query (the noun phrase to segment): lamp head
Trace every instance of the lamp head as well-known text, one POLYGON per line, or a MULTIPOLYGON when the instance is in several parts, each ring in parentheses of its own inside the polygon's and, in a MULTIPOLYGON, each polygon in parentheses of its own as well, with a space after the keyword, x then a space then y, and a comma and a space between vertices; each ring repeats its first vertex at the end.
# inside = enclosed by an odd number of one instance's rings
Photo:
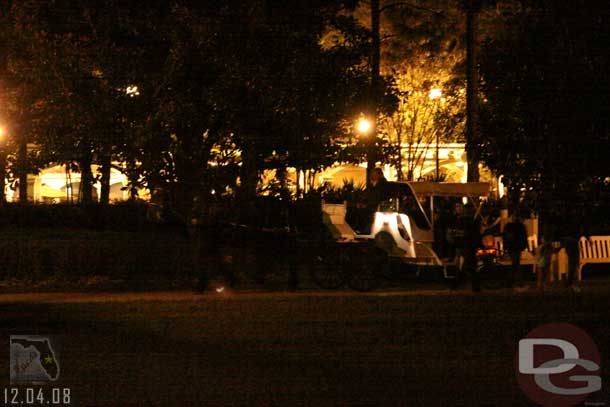
POLYGON ((372 126, 370 121, 363 117, 358 120, 357 125, 357 129, 359 133, 366 134, 370 131, 372 126))
POLYGON ((438 99, 442 96, 442 90, 438 88, 432 88, 429 92, 429 98, 433 100, 438 99))

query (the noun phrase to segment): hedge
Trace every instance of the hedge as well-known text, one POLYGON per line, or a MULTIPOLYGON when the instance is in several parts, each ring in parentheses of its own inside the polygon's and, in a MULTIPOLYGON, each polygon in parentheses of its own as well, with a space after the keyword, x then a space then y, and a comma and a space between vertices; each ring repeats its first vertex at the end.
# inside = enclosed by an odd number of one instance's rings
POLYGON ((19 227, 79 228, 102 228, 137 229, 149 223, 146 218, 147 205, 143 203, 127 203, 108 205, 95 204, 86 206, 65 204, 46 204, 22 205, 14 203, 8 203, 0 206, 0 227, 14 226, 19 227))
POLYGON ((125 278, 135 275, 164 275, 170 277, 178 275, 192 275, 192 247, 184 240, 156 239, 141 238, 136 240, 123 238, 105 239, 98 239, 95 232, 90 232, 91 236, 87 238, 59 239, 0 239, 0 279, 43 280, 54 278, 62 278, 67 279, 87 276, 102 275, 110 277, 125 278))

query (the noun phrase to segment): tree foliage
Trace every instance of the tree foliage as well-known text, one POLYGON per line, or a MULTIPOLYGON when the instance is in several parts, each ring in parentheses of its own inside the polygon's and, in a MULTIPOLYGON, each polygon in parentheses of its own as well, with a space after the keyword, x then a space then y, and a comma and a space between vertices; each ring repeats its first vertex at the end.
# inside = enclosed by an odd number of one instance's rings
POLYGON ((578 196, 583 192, 590 206, 601 196, 589 193, 608 182, 607 149, 610 133, 610 114, 608 70, 610 66, 607 43, 610 33, 607 22, 610 18, 610 9, 607 5, 602 8, 587 2, 578 2, 578 6, 561 1, 547 0, 539 2, 522 2, 519 12, 508 16, 497 38, 488 40, 483 49, 481 61, 482 89, 485 98, 482 108, 482 157, 486 164, 498 174, 503 174, 509 184, 513 202, 526 195, 540 211, 549 216, 565 216, 567 208, 574 207, 578 196))
MULTIPOLYGON (((367 42, 365 31, 354 19, 342 14, 355 2, 330 0, 273 2, 264 0, 195 2, 185 1, 82 2, 29 0, 7 4, 3 9, 3 42, 14 46, 3 57, 3 85, 6 95, 13 95, 11 116, 21 131, 41 148, 36 156, 38 167, 53 163, 78 167, 82 175, 83 202, 91 200, 91 187, 96 178, 91 169, 95 163, 102 168, 99 178, 108 177, 110 164, 120 162, 119 169, 129 176, 130 188, 165 189, 176 210, 187 218, 207 201, 212 190, 223 189, 218 180, 239 170, 239 188, 246 197, 254 193, 260 172, 267 168, 318 169, 338 159, 336 140, 346 132, 345 123, 365 95, 367 42), (329 32, 339 33, 340 41, 322 41, 329 32), (229 145, 236 154, 223 155, 229 145)), ((236 187, 235 179, 224 185, 236 187)))

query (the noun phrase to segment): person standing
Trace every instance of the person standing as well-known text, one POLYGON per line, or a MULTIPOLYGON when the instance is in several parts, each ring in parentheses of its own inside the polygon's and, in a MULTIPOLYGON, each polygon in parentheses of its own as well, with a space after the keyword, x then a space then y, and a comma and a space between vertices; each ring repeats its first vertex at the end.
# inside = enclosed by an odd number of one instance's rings
POLYGON ((454 205, 453 211, 449 214, 447 214, 445 236, 447 243, 448 258, 452 260, 458 260, 455 258, 463 257, 463 246, 464 230, 460 224, 464 215, 464 206, 460 201, 454 205))
POLYGON ((348 213, 348 223, 360 234, 366 234, 370 233, 371 226, 374 220, 374 215, 378 208, 379 204, 388 198, 388 183, 380 168, 373 168, 369 177, 369 184, 366 188, 363 195, 363 199, 356 204, 356 213, 348 213))
POLYGON ((476 253, 480 245, 481 236, 480 231, 481 228, 480 221, 475 215, 473 204, 469 204, 464 207, 463 214, 457 220, 457 229, 463 230, 463 235, 461 251, 463 258, 463 263, 461 270, 453 281, 452 288, 456 289, 464 275, 469 275, 471 280, 472 290, 478 293, 481 289, 480 273, 479 275, 476 253))
POLYGON ((513 216, 511 221, 505 226, 503 234, 503 242, 504 248, 509 254, 511 261, 511 273, 508 279, 508 288, 510 288, 514 285, 521 285, 521 263, 520 265, 521 253, 528 248, 527 233, 525 226, 522 222, 519 215, 516 212, 513 216))
POLYGON ((365 190, 363 206, 372 211, 376 211, 379 204, 387 198, 387 181, 381 169, 379 168, 374 168, 371 172, 369 178, 369 184, 365 190))
POLYGON ((464 267, 466 272, 470 274, 471 278, 471 284, 473 292, 479 292, 481 289, 481 280, 477 262, 477 258, 476 253, 481 243, 481 228, 480 219, 476 217, 474 207, 471 203, 465 206, 464 216, 465 220, 463 221, 464 229, 464 247, 463 251, 464 255, 464 267))

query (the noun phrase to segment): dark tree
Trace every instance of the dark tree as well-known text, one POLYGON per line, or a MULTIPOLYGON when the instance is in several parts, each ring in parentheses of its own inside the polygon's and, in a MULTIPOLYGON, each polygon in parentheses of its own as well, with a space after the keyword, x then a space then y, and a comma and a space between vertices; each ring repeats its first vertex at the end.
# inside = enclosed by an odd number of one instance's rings
POLYGON ((575 3, 548 0, 539 2, 523 2, 519 12, 508 16, 499 36, 484 45, 481 56, 482 88, 486 102, 482 104, 482 157, 486 164, 498 174, 503 174, 509 186, 511 198, 515 203, 525 195, 533 199, 533 205, 548 219, 562 219, 560 223, 565 225, 570 219, 577 220, 568 213, 580 200, 591 208, 601 196, 592 192, 602 190, 609 174, 606 155, 610 132, 610 82, 607 74, 610 64, 607 42, 610 37, 610 7, 588 2, 575 3))

